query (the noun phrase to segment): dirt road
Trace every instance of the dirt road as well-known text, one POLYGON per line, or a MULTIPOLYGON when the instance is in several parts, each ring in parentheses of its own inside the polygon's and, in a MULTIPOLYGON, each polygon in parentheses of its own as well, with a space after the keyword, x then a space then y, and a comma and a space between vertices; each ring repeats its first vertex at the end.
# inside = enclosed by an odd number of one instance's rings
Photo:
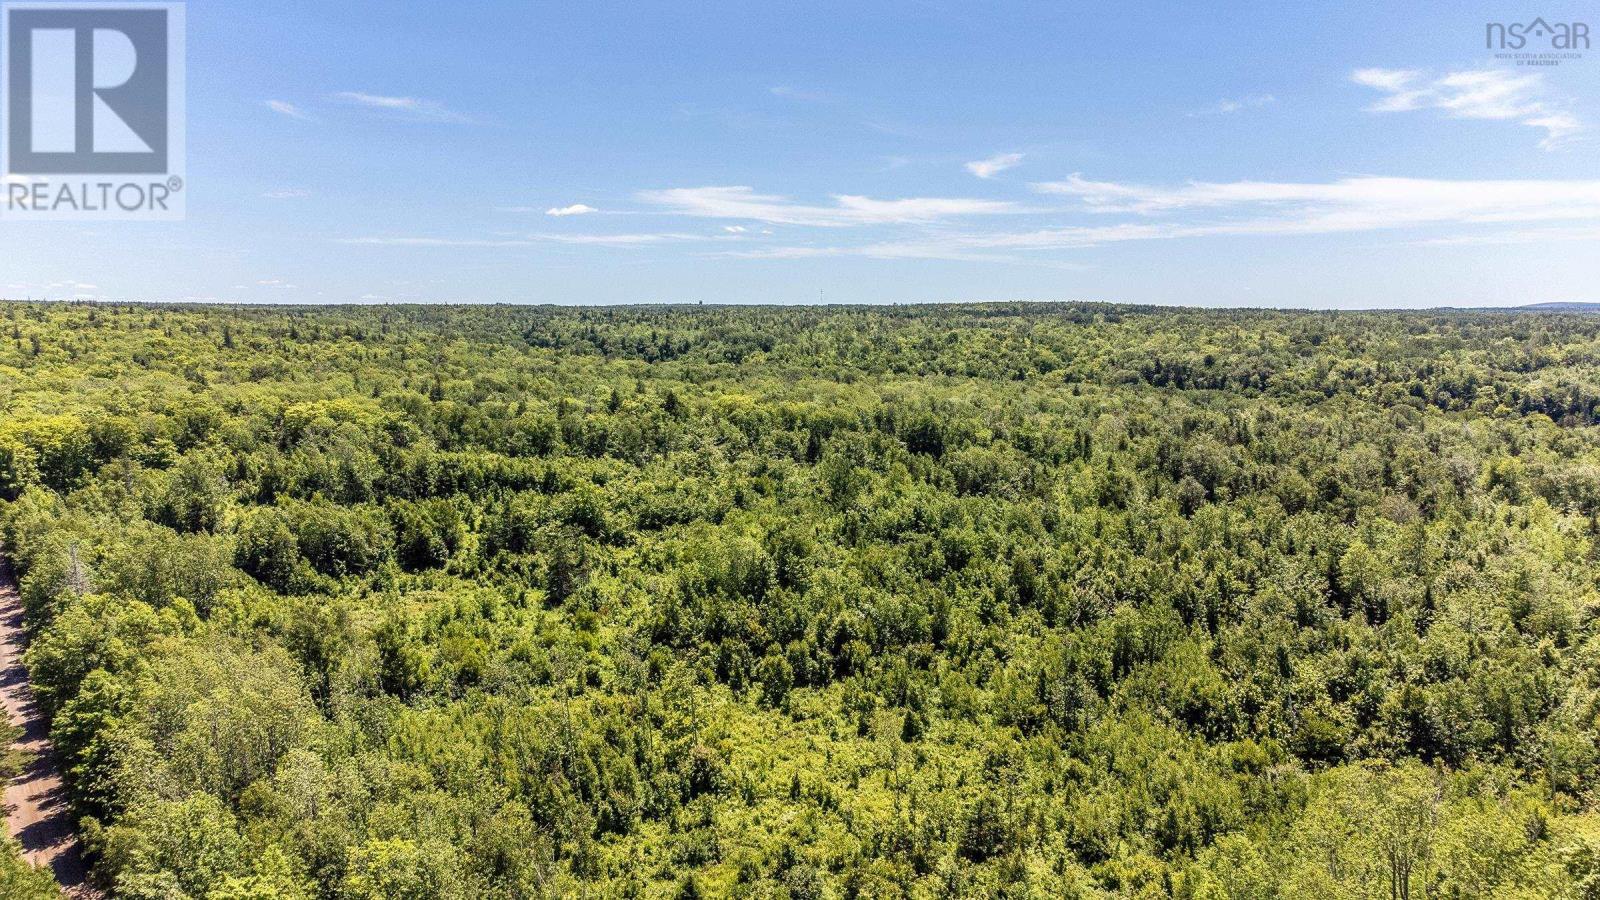
POLYGON ((24 730, 15 746, 27 755, 26 768, 5 785, 3 800, 7 832, 20 842, 25 858, 34 864, 52 869, 65 894, 78 900, 101 897, 87 884, 86 870, 65 801, 64 789, 48 741, 48 727, 37 708, 21 657, 24 649, 23 610, 8 564, 0 558, 0 705, 11 722, 24 730))

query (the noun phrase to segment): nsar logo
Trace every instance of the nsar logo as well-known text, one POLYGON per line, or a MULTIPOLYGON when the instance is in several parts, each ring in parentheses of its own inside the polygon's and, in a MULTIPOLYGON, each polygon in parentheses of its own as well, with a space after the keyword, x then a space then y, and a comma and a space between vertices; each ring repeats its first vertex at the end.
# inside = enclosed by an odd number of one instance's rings
POLYGON ((1526 23, 1487 23, 1486 28, 1486 49, 1497 50, 1518 50, 1529 49, 1530 42, 1536 48, 1566 51, 1590 49, 1590 37, 1589 26, 1584 22, 1558 23, 1550 24, 1541 17, 1526 23))

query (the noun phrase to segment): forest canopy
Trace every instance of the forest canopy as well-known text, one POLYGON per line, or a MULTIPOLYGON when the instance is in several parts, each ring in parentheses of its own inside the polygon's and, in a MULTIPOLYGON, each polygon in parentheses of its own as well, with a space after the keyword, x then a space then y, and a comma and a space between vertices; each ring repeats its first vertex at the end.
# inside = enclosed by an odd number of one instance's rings
MULTIPOLYGON (((0 538, 19 578, 31 642, 25 656, 97 878, 115 897, 174 900, 558 897, 1586 898, 1600 896, 1600 693, 1600 317, 1552 314, 1215 312, 1078 304, 850 308, 256 307, 0 304, 0 538)), ((34 883, 0 850, 0 885, 34 883)))

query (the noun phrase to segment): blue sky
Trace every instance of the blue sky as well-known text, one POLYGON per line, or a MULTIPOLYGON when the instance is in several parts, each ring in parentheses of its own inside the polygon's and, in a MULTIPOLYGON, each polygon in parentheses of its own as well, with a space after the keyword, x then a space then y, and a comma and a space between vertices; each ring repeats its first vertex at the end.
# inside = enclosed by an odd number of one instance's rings
POLYGON ((188 220, 179 223, 0 223, 0 294, 253 302, 906 302, 939 300, 1076 299, 1208 305, 1371 307, 1514 304, 1600 298, 1600 48, 1554 67, 1517 67, 1484 49, 1485 22, 1599 19, 1592 4, 1341 4, 1318 11, 1291 4, 1093 6, 1063 3, 401 3, 195 1, 188 6, 188 220))

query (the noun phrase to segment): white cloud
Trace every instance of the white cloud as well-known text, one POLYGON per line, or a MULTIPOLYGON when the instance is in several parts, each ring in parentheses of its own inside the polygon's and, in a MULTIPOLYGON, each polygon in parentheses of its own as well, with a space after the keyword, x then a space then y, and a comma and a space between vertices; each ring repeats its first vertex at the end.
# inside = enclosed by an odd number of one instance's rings
POLYGON ((1275 103, 1277 98, 1270 94, 1257 94, 1234 99, 1224 98, 1211 106, 1188 113, 1189 117, 1197 117, 1215 115, 1227 115, 1247 109, 1263 107, 1275 103))
POLYGON ((746 233, 748 229, 743 226, 733 225, 728 226, 723 226, 723 231, 730 234, 741 234, 746 233))
POLYGON ((1544 98, 1544 73, 1496 69, 1459 71, 1432 78, 1417 70, 1367 68, 1354 71, 1351 76, 1353 82, 1384 92, 1385 96, 1369 107, 1369 111, 1383 113, 1433 109, 1441 110, 1447 117, 1486 120, 1515 120, 1526 126, 1543 129, 1546 133, 1539 146, 1547 150, 1554 149, 1583 128, 1574 115, 1556 107, 1544 98))
POLYGON ((577 203, 563 207, 548 208, 545 212, 545 216, 562 217, 581 215, 597 212, 595 208, 581 203, 577 203))
POLYGON ((303 120, 309 120, 310 116, 294 104, 282 100, 270 99, 265 101, 265 105, 272 111, 288 117, 303 120))
POLYGON ((311 191, 297 188, 273 189, 262 194, 267 199, 285 200, 292 199, 303 199, 312 196, 311 191))
POLYGON ((1011 202, 973 199, 943 198, 912 198, 883 200, 851 195, 833 195, 834 206, 802 205, 780 195, 759 194, 747 186, 713 186, 643 191, 638 196, 640 200, 680 215, 711 218, 756 220, 764 223, 822 227, 835 227, 884 224, 928 223, 957 217, 1018 212, 1019 208, 1011 202))
POLYGON ((989 179, 1001 172, 1017 166, 1023 160, 1023 153, 1004 153, 995 155, 985 159, 966 163, 965 168, 972 174, 981 179, 989 179))
POLYGON ((451 110, 436 101, 408 96, 388 96, 356 91, 346 91, 335 94, 334 98, 340 101, 368 108, 392 112, 420 121, 463 123, 470 122, 469 117, 451 110))

